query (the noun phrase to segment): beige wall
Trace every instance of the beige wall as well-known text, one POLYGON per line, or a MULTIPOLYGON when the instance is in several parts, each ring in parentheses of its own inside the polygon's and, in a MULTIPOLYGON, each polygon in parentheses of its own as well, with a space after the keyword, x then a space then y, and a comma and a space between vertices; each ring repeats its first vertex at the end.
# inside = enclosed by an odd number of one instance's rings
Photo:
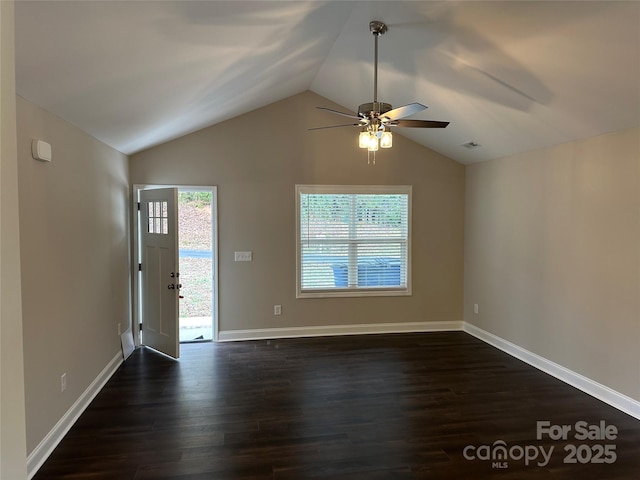
POLYGON ((640 130, 634 129, 467 167, 465 242, 465 320, 481 328, 640 401, 640 130), (473 303, 479 304, 479 316, 473 313, 473 303))
POLYGON ((14 70, 14 2, 2 1, 0 5, 0 261, 1 268, 0 275, 0 479, 22 480, 27 478, 26 463, 24 390, 20 265, 20 247, 18 205, 16 135, 16 112, 14 70))
POLYGON ((306 92, 132 156, 130 160, 130 177, 133 184, 217 185, 219 189, 220 313, 220 331, 282 327, 429 321, 462 321, 464 166, 397 135, 392 150, 379 152, 377 165, 368 167, 365 152, 356 147, 357 129, 338 129, 308 132, 309 127, 341 123, 343 118, 316 110, 315 105, 344 109, 311 92, 306 92), (295 184, 413 184, 413 297, 322 299, 295 299, 295 189, 295 184), (250 263, 233 263, 233 252, 237 250, 252 250, 254 260, 250 263), (282 304, 282 316, 273 316, 273 304, 282 304))
POLYGON ((126 156, 110 148, 76 128, 23 99, 17 99, 20 221, 27 432, 27 448, 30 453, 120 350, 117 325, 120 321, 125 329, 130 318, 129 301, 129 236, 128 165, 126 156), (49 163, 34 160, 31 156, 31 140, 35 138, 45 140, 52 145, 53 161, 49 163), (60 379, 62 373, 67 373, 67 390, 61 394, 60 379))

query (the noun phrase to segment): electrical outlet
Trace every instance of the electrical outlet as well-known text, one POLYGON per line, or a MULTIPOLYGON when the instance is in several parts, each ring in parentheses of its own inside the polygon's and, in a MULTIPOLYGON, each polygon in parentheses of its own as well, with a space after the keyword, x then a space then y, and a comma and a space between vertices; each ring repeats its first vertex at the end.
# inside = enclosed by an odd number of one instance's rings
POLYGON ((476 316, 479 312, 479 308, 478 304, 474 304, 474 313, 476 316))
POLYGON ((66 373, 63 373, 61 376, 61 392, 63 392, 66 390, 67 386, 67 382, 66 373))
POLYGON ((277 315, 281 315, 281 305, 274 305, 274 315, 279 316, 277 315))

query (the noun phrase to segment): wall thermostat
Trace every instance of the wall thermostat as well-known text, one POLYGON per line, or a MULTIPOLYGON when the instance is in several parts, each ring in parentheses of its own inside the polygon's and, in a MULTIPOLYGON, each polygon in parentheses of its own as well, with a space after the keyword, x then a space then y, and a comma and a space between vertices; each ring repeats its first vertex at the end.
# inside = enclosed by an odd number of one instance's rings
POLYGON ((32 154, 33 158, 38 160, 50 162, 52 159, 52 150, 50 144, 41 140, 35 139, 32 142, 32 154))

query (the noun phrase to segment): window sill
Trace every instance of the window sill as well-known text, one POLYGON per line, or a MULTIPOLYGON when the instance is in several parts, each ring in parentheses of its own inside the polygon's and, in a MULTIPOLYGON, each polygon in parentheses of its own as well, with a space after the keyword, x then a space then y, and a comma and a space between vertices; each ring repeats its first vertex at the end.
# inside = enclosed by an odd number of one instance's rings
POLYGON ((378 289, 373 288, 369 289, 342 289, 303 291, 298 291, 295 297, 300 299, 307 298, 334 298, 357 297, 379 297, 402 296, 411 296, 412 294, 410 288, 386 289, 378 289))

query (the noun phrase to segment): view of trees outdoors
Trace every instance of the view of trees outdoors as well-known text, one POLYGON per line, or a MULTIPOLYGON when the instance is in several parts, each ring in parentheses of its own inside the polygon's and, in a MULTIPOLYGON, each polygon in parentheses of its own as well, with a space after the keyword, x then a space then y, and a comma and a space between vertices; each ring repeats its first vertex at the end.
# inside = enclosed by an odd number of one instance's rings
POLYGON ((212 192, 179 192, 178 196, 179 240, 179 261, 180 281, 183 286, 180 294, 184 297, 180 301, 180 321, 181 341, 188 340, 195 340, 202 335, 204 339, 210 339, 212 308, 212 259, 211 255, 212 235, 211 215, 212 199, 212 192), (185 332, 187 328, 192 331, 185 332))
POLYGON ((309 193, 300 195, 300 234, 302 265, 301 272, 303 289, 324 289, 328 288, 398 286, 406 283, 406 265, 408 230, 408 194, 323 194, 309 193))

